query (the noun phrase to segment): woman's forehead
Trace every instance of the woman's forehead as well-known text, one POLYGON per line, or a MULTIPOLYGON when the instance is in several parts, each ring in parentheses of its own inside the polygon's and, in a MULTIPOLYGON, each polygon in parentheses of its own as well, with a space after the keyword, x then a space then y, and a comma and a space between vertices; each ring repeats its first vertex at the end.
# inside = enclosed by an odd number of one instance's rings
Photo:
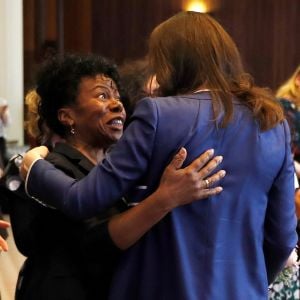
POLYGON ((114 80, 110 77, 104 74, 98 74, 94 76, 85 76, 81 78, 80 85, 85 84, 88 82, 91 84, 99 84, 104 85, 111 88, 116 89, 117 89, 117 86, 114 80))
POLYGON ((103 84, 104 84, 112 88, 116 88, 116 84, 114 80, 110 77, 104 74, 98 74, 95 76, 91 76, 83 77, 82 80, 87 79, 91 79, 103 84))

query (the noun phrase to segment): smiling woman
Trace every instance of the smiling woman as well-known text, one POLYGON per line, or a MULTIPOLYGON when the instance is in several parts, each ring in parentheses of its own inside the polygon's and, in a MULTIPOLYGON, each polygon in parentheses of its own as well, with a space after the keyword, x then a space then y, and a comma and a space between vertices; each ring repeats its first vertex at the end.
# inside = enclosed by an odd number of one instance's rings
MULTIPOLYGON (((78 179, 84 177, 96 163, 102 160, 107 149, 120 138, 123 132, 123 125, 126 115, 118 90, 119 84, 119 77, 116 67, 109 61, 103 57, 69 55, 63 58, 53 58, 44 64, 38 73, 36 86, 35 101, 38 105, 38 122, 40 134, 46 134, 51 138, 49 142, 53 149, 47 159, 70 176, 78 179)), ((14 237, 21 253, 28 257, 20 273, 16 293, 16 299, 43 299, 46 294, 49 299, 89 299, 104 298, 113 269, 120 250, 113 242, 108 231, 108 218, 127 209, 124 202, 120 202, 114 207, 98 217, 81 222, 71 220, 58 211, 44 207, 27 198, 16 200, 15 210, 11 214, 14 237), (95 252, 82 249, 91 244, 94 246, 95 252), (19 210, 23 211, 23 219, 18 218, 19 210), (78 241, 78 236, 83 237, 78 241)))
POLYGON ((122 136, 126 115, 116 84, 114 80, 102 74, 91 77, 83 77, 80 82, 79 87, 79 92, 76 101, 73 105, 67 107, 63 107, 58 110, 58 118, 62 124, 71 129, 71 135, 68 136, 68 143, 72 145, 83 154, 87 157, 95 164, 98 162, 100 152, 103 157, 106 150, 122 136), (96 152, 99 155, 95 156, 96 152))

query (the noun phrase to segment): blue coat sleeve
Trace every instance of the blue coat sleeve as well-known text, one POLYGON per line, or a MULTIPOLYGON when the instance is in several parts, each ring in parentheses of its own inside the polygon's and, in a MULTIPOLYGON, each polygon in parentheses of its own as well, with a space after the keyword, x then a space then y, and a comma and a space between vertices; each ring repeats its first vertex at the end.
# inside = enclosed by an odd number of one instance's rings
POLYGON ((86 177, 78 181, 74 180, 66 175, 44 160, 39 160, 33 165, 27 178, 26 188, 29 195, 34 198, 46 204, 57 208, 70 216, 77 218, 83 218, 90 217, 106 209, 112 205, 134 186, 141 177, 145 174, 150 160, 155 138, 157 119, 157 110, 155 101, 148 99, 140 101, 132 118, 132 121, 124 133, 123 136, 108 154, 106 158, 102 163, 97 165, 86 177))
POLYGON ((265 222, 264 252, 269 283, 272 283, 277 275, 285 265, 286 261, 297 242, 295 205, 294 200, 294 168, 292 156, 290 148, 290 134, 288 126, 286 122, 283 123, 286 138, 285 159, 280 171, 270 190, 265 222))

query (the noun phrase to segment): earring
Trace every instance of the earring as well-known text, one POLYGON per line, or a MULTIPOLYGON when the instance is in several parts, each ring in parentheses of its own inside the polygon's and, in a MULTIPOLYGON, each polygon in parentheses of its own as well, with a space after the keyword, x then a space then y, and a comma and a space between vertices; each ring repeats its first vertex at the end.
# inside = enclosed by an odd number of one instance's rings
POLYGON ((71 124, 71 128, 70 131, 71 135, 75 135, 75 130, 73 126, 71 124))

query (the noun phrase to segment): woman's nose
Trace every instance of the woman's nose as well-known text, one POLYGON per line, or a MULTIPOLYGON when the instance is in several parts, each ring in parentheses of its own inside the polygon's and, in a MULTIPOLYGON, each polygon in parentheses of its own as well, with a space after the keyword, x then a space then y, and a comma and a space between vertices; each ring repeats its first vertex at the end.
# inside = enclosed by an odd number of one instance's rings
POLYGON ((114 112, 119 112, 123 111, 124 108, 122 103, 121 101, 116 99, 112 99, 110 102, 109 107, 110 110, 114 112))

